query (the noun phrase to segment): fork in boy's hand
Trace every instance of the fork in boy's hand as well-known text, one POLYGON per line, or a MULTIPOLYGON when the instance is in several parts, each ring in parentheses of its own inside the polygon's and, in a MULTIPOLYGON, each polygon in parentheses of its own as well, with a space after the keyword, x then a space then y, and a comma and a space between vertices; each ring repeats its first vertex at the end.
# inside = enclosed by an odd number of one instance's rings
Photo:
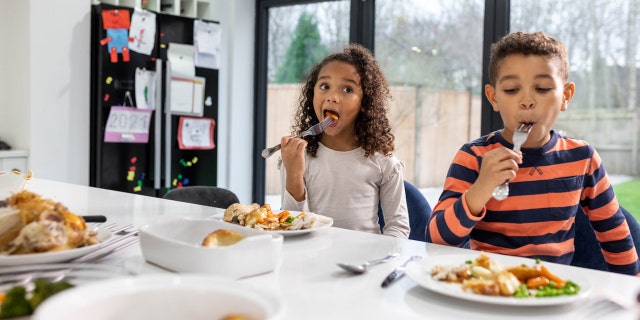
MULTIPOLYGON (((522 145, 527 139, 528 135, 532 128, 534 124, 525 124, 523 123, 516 129, 513 135, 513 150, 519 151, 522 145)), ((509 194, 508 182, 506 182, 501 185, 497 186, 494 190, 492 194, 495 199, 501 201, 507 198, 509 194)))

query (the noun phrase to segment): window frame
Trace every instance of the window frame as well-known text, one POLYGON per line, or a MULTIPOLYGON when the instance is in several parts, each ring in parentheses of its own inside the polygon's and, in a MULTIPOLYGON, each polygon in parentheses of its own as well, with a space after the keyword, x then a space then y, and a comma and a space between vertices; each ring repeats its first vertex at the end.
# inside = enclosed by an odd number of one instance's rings
MULTIPOLYGON (((253 176, 252 194, 253 202, 264 203, 266 185, 266 164, 260 153, 266 146, 266 138, 267 114, 266 110, 267 92, 267 58, 269 9, 276 7, 334 1, 336 0, 256 0, 257 13, 256 32, 255 76, 254 85, 255 89, 254 104, 254 117, 253 176)), ((510 0, 485 0, 485 8, 483 42, 483 51, 482 86, 488 83, 489 49, 492 43, 496 41, 509 32, 510 11, 510 0)), ((350 42, 359 43, 371 50, 375 55, 375 0, 351 0, 350 25, 350 42)), ((481 116, 481 134, 483 135, 502 128, 502 121, 498 113, 493 112, 488 100, 483 94, 481 116)))

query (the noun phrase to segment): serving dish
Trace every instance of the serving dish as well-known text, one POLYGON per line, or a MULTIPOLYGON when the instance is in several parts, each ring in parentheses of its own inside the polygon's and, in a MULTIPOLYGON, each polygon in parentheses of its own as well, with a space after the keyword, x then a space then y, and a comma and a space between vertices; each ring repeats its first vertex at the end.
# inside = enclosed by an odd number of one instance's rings
MULTIPOLYGON (((500 296, 489 296, 463 291, 460 284, 456 283, 449 283, 433 279, 431 275, 432 268, 437 265, 461 265, 468 261, 473 261, 479 254, 461 254, 459 255, 443 255, 430 257, 420 262, 413 263, 408 265, 406 271, 406 275, 422 287, 433 292, 468 301, 499 305, 522 306, 548 306, 572 303, 583 299, 587 297, 591 291, 591 287, 588 280, 573 274, 568 274, 559 269, 559 272, 554 271, 559 277, 572 281, 580 286, 580 291, 574 295, 565 295, 552 297, 532 298, 520 298, 500 296)), ((533 260, 519 257, 496 255, 490 256, 504 266, 514 266, 522 264, 531 265, 533 260)))
POLYGON ((229 278, 240 278, 269 272, 273 271, 281 259, 283 239, 282 235, 243 227, 216 220, 208 219, 173 218, 141 227, 139 231, 140 240, 143 256, 147 261, 176 272, 207 273, 229 278), (232 245, 217 247, 205 247, 201 245, 203 239, 210 233, 219 229, 225 229, 237 232, 245 236, 242 240, 232 245))
POLYGON ((84 319, 100 320, 115 319, 125 320, 132 319, 152 319, 156 320, 181 319, 199 320, 220 319, 233 315, 243 316, 247 319, 276 319, 282 313, 283 303, 277 296, 248 285, 208 275, 194 275, 159 274, 133 277, 122 277, 79 286, 63 291, 45 301, 36 311, 32 319, 37 320, 63 319, 67 320, 84 319))

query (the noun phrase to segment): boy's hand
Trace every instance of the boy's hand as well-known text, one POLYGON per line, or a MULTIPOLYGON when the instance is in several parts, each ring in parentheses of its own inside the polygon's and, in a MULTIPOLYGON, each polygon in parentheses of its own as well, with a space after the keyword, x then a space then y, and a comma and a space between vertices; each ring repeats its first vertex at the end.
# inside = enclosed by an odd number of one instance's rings
POLYGON ((466 197, 468 206, 472 214, 479 215, 486 203, 491 199, 494 188, 515 178, 518 169, 518 165, 522 163, 522 152, 502 147, 490 151, 485 154, 482 161, 478 178, 468 191, 466 197))
POLYGON ((286 169, 286 189, 297 201, 301 201, 305 198, 304 185, 305 158, 304 154, 307 143, 304 139, 288 136, 281 139, 281 154, 282 160, 286 169))

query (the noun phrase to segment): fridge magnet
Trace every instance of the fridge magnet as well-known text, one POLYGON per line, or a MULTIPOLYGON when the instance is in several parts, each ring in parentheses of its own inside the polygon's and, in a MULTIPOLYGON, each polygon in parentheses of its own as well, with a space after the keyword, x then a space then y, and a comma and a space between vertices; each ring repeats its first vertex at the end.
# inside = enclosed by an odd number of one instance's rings
POLYGON ((220 24, 196 20, 194 23, 194 46, 196 47, 194 60, 197 67, 212 69, 219 69, 219 60, 221 37, 221 29, 220 24))
POLYGON ((111 29, 130 29, 130 12, 127 10, 103 10, 102 13, 103 28, 106 30, 111 29))
POLYGON ((135 95, 138 109, 147 109, 154 110, 155 108, 156 78, 155 77, 156 74, 155 71, 149 71, 145 69, 136 68, 135 75, 135 95))
POLYGON ((155 45, 156 25, 156 14, 150 11, 138 8, 135 8, 131 20, 131 26, 129 30, 129 38, 133 40, 129 46, 130 50, 150 56, 155 45))
POLYGON ((178 137, 179 149, 187 150, 191 149, 196 150, 206 150, 215 148, 214 137, 215 121, 210 118, 202 118, 180 117, 178 127, 178 137))
POLYGON ((105 127, 104 142, 129 143, 147 143, 149 135, 149 127, 151 119, 152 110, 138 109, 139 108, 120 106, 112 106, 105 127))

